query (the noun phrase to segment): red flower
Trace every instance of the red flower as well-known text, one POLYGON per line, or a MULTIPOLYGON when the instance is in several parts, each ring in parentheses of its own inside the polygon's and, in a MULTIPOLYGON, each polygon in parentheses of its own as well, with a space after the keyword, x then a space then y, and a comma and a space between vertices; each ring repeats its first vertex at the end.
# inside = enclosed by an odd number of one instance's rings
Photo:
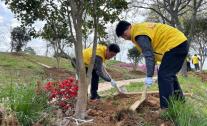
POLYGON ((60 107, 62 107, 66 106, 66 103, 63 101, 62 100, 59 104, 60 107))
POLYGON ((67 104, 68 101, 73 98, 77 96, 78 88, 78 86, 76 85, 74 77, 70 77, 65 80, 57 82, 50 82, 46 83, 44 87, 45 89, 45 91, 47 91, 49 95, 49 99, 52 100, 54 98, 58 99, 57 100, 57 104, 56 105, 63 109, 67 109, 72 106, 69 104, 67 104))

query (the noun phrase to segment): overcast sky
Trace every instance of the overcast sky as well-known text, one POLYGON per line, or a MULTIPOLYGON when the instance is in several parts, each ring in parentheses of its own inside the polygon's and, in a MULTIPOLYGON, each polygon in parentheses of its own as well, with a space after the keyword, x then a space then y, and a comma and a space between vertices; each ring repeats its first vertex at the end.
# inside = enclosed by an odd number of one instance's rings
MULTIPOLYGON (((15 17, 13 13, 5 6, 4 2, 0 1, 0 52, 4 52, 10 50, 10 44, 9 46, 10 40, 10 35, 11 29, 15 27, 20 25, 20 23, 15 17)), ((32 41, 27 44, 27 46, 31 46, 35 50, 38 55, 44 55, 45 53, 46 42, 41 39, 32 39, 32 41)), ((40 29, 43 26, 44 22, 38 22, 35 24, 36 28, 36 29, 40 29)))

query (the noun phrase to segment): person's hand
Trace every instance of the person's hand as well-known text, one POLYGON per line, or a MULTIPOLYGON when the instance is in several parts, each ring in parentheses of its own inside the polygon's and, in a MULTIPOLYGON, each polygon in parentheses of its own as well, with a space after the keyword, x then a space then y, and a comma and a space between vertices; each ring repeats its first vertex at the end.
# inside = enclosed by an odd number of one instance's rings
POLYGON ((145 84, 148 86, 146 87, 150 87, 152 85, 153 81, 152 77, 146 77, 145 80, 145 84))
POLYGON ((113 87, 117 88, 117 84, 116 83, 112 78, 111 83, 112 87, 113 87))

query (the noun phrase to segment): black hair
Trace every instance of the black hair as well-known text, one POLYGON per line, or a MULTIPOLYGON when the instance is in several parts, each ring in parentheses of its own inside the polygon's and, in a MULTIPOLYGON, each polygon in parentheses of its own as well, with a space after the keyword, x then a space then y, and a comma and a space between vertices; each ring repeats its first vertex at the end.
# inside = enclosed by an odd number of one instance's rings
POLYGON ((117 24, 116 29, 116 35, 119 37, 123 34, 126 29, 131 25, 129 22, 125 21, 121 21, 117 24))
POLYGON ((118 45, 114 43, 110 44, 108 46, 109 51, 112 52, 119 53, 120 51, 119 45, 118 45))

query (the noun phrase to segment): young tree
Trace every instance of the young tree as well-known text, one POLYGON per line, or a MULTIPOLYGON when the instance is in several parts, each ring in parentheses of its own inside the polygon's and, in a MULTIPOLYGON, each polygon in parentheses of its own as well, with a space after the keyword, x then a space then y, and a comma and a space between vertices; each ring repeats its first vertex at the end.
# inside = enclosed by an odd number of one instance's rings
POLYGON ((11 33, 11 53, 14 49, 17 53, 18 52, 22 51, 22 47, 24 47, 31 38, 28 31, 25 27, 17 27, 13 28, 13 29, 11 33))
POLYGON ((58 67, 59 69, 60 60, 62 51, 63 53, 66 46, 67 47, 71 47, 72 45, 71 38, 67 28, 67 24, 63 22, 61 22, 62 18, 58 15, 52 12, 51 14, 47 14, 51 16, 46 17, 47 22, 48 23, 44 25, 43 29, 40 34, 41 37, 46 40, 50 42, 50 44, 54 51, 54 56, 56 59, 58 67))
POLYGON ((141 58, 140 54, 142 54, 135 48, 137 47, 134 47, 128 50, 128 55, 127 53, 128 58, 134 65, 133 66, 133 70, 136 71, 138 63, 139 62, 141 58))
POLYGON ((31 47, 26 47, 24 50, 24 52, 29 54, 36 55, 36 54, 35 50, 31 47))

